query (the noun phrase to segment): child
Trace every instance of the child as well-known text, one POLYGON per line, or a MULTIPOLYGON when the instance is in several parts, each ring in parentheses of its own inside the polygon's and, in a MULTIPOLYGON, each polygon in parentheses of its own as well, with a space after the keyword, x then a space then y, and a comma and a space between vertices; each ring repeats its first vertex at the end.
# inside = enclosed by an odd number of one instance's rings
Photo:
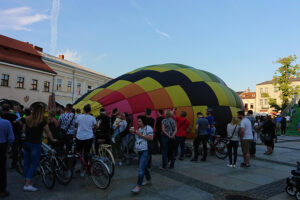
POLYGON ((121 114, 119 111, 116 115, 116 118, 113 124, 113 128, 114 132, 112 138, 112 142, 115 143, 115 138, 119 133, 119 124, 122 120, 121 118, 121 114))

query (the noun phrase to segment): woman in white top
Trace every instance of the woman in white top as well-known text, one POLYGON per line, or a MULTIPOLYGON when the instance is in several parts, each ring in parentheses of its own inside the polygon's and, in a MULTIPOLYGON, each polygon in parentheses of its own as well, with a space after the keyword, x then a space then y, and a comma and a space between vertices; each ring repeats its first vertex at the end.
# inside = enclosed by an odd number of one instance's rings
POLYGON ((233 117, 232 121, 227 126, 227 136, 230 140, 229 144, 228 145, 229 163, 229 164, 226 166, 235 168, 236 167, 237 153, 239 142, 240 139, 238 134, 240 128, 238 124, 238 118, 234 117, 233 117), (234 152, 234 159, 232 163, 232 160, 232 149, 234 152))
POLYGON ((148 162, 150 157, 148 151, 148 141, 152 141, 153 139, 153 130, 151 126, 147 125, 147 118, 144 116, 138 116, 138 121, 137 121, 139 129, 135 132, 134 129, 130 129, 131 133, 136 135, 135 136, 136 140, 135 144, 135 148, 138 153, 139 159, 139 163, 138 180, 136 186, 132 191, 134 193, 138 193, 140 192, 140 188, 144 185, 151 184, 151 178, 150 171, 148 167, 148 162), (144 176, 146 177, 146 182, 143 182, 144 176))
POLYGON ((87 158, 86 154, 89 153, 93 142, 93 139, 94 135, 93 130, 97 128, 95 116, 94 118, 91 114, 90 116, 91 108, 90 104, 88 104, 84 106, 84 114, 81 114, 77 116, 75 122, 77 127, 76 142, 77 148, 76 146, 77 151, 81 153, 81 154, 84 153, 84 158, 87 163, 87 158))

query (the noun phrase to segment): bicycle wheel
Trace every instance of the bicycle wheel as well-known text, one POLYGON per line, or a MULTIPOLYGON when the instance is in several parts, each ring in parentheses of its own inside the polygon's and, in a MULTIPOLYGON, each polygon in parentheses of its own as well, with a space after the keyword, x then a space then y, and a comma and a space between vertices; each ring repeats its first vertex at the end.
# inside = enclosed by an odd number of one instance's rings
POLYGON ((111 179, 108 167, 107 168, 106 164, 101 161, 93 159, 93 160, 90 167, 90 174, 91 178, 96 186, 101 189, 107 189, 110 184, 111 179))
POLYGON ((44 184, 47 189, 51 189, 53 188, 55 184, 55 180, 54 165, 52 161, 50 160, 43 160, 40 164, 40 171, 42 178, 42 180, 44 184))
POLYGON ((220 159, 225 159, 228 155, 227 140, 221 139, 217 141, 215 148, 216 152, 216 156, 220 159))
POLYGON ((111 178, 112 177, 113 177, 115 169, 115 161, 112 153, 108 148, 108 147, 103 145, 103 146, 100 147, 98 152, 99 152, 100 159, 101 157, 102 159, 109 168, 111 178))
POLYGON ((68 160, 66 158, 58 157, 57 158, 54 162, 55 164, 54 168, 55 174, 56 177, 58 182, 63 185, 66 185, 70 183, 73 177, 73 172, 72 167, 68 164, 68 160))

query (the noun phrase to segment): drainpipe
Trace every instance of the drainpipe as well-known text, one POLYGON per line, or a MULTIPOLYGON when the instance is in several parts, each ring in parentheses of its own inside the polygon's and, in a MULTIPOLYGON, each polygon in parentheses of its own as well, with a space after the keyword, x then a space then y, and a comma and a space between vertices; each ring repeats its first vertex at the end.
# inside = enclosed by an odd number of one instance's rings
POLYGON ((74 103, 74 99, 75 85, 75 68, 73 68, 73 86, 72 99, 72 105, 74 103))

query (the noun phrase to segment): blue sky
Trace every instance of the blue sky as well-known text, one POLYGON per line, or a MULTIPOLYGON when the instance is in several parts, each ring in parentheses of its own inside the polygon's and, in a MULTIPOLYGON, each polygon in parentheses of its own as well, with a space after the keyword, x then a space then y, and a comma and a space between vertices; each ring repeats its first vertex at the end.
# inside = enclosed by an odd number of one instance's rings
POLYGON ((255 89, 255 84, 271 79, 278 65, 272 63, 279 58, 293 54, 300 56, 300 0, 281 1, 277 0, 225 0, 221 1, 211 0, 88 0, 0 0, 0 33, 19 40, 26 41, 43 48, 44 52, 56 55, 63 53, 69 59, 111 77, 116 77, 136 68, 148 65, 168 63, 179 63, 188 65, 214 73, 224 80, 228 86, 235 90, 255 89))

